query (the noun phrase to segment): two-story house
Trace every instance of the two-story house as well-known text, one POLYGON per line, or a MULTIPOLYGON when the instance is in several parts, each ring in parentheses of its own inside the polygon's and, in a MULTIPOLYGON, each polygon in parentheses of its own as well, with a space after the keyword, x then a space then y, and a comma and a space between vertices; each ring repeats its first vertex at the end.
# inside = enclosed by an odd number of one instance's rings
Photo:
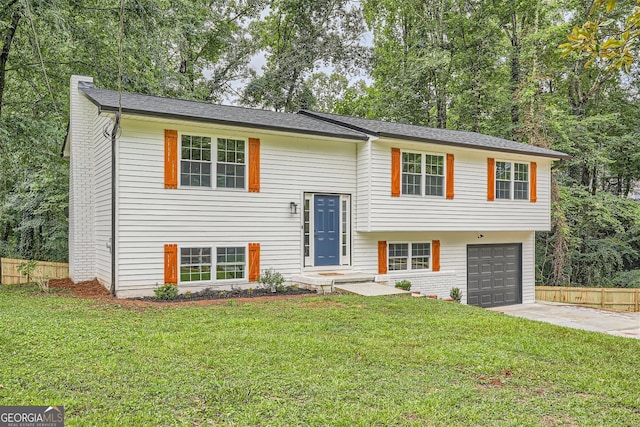
POLYGON ((305 111, 292 114, 125 93, 108 90, 95 88, 90 77, 72 76, 69 131, 62 152, 70 158, 69 260, 72 281, 96 279, 120 297, 151 295, 158 284, 177 283, 181 291, 254 283, 263 269, 273 268, 292 280, 303 281, 306 275, 361 272, 391 284, 406 278, 421 292, 447 297, 452 287, 460 287, 466 303, 483 306, 534 302, 534 231, 550 229, 550 187, 552 163, 566 154, 485 135, 305 111))

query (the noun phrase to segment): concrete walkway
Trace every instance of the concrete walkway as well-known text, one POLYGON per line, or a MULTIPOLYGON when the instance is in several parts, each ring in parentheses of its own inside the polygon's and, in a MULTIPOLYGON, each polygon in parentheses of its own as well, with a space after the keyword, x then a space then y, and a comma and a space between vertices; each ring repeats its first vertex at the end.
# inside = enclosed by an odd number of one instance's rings
POLYGON ((567 304, 546 302, 539 301, 533 304, 524 304, 492 308, 491 310, 510 315, 572 328, 606 333, 618 336, 640 339, 640 313, 619 313, 567 304))
POLYGON ((336 284, 335 283, 334 288, 341 291, 354 294, 366 296, 379 296, 399 294, 409 294, 410 292, 390 286, 372 282, 362 282, 360 283, 336 284))

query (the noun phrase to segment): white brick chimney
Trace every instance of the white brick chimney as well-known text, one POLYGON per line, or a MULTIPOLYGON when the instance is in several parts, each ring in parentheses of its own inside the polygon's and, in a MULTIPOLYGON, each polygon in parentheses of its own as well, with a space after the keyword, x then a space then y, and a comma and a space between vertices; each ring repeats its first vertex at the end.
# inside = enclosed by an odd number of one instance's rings
POLYGON ((78 86, 82 81, 93 85, 93 78, 73 75, 70 81, 70 117, 67 143, 70 156, 69 217, 69 258, 70 278, 75 282, 90 280, 96 277, 95 250, 94 176, 94 121, 98 113, 97 108, 78 90, 78 86))

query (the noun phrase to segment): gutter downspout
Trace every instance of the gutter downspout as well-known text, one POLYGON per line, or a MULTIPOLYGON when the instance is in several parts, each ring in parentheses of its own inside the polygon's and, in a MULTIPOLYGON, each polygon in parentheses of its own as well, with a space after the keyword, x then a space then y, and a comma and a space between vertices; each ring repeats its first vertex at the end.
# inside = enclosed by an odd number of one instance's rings
POLYGON ((558 163, 552 165, 551 170, 552 171, 556 170, 563 166, 565 162, 566 159, 562 158, 563 159, 560 159, 558 163))
POLYGON ((120 111, 115 112, 115 120, 113 129, 111 133, 111 215, 111 224, 112 228, 111 233, 111 286, 110 291, 112 296, 116 297, 116 149, 117 133, 119 129, 120 115, 120 111))

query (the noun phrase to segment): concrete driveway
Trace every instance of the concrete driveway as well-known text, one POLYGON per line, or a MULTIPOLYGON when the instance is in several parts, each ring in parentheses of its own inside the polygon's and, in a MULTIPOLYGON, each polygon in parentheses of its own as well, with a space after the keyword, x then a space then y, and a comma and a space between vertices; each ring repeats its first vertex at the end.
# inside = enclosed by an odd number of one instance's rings
POLYGON ((491 310, 512 316, 525 318, 577 329, 607 333, 612 335, 640 339, 640 313, 620 313, 559 303, 543 302, 537 302, 533 304, 524 304, 492 308, 491 310))

